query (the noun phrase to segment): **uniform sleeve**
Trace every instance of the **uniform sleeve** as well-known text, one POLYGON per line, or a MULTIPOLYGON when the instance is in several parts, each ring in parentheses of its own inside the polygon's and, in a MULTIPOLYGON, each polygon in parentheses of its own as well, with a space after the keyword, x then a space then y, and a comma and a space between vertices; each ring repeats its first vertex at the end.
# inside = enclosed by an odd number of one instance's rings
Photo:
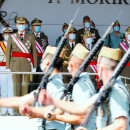
POLYGON ((11 56, 12 44, 12 40, 11 35, 10 35, 8 40, 6 54, 6 69, 10 69, 10 64, 11 56))
POLYGON ((110 92, 109 99, 109 107, 111 116, 113 121, 117 118, 122 116, 127 118, 128 116, 128 99, 125 93, 121 90, 115 88, 110 92))
POLYGON ((33 34, 32 37, 32 52, 34 64, 34 68, 37 68, 37 54, 35 42, 35 38, 33 34))
POLYGON ((109 41, 110 43, 109 36, 111 34, 108 34, 105 40, 104 46, 105 44, 105 46, 109 46, 109 41))

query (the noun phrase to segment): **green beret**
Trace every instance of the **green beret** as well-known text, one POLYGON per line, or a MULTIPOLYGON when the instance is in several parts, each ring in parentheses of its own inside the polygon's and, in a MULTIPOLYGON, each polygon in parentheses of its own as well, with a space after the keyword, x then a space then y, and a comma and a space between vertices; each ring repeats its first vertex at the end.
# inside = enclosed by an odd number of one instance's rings
POLYGON ((93 34, 89 31, 86 31, 83 36, 86 37, 87 36, 88 37, 92 35, 93 34))
POLYGON ((36 18, 32 20, 31 25, 34 26, 41 26, 42 22, 42 21, 36 18))
POLYGON ((73 27, 71 27, 69 31, 69 33, 76 33, 78 31, 73 27))
POLYGON ((23 17, 17 17, 16 19, 16 23, 22 24, 26 23, 27 19, 23 17))
POLYGON ((84 16, 83 18, 83 22, 86 21, 90 21, 90 17, 88 16, 84 16))

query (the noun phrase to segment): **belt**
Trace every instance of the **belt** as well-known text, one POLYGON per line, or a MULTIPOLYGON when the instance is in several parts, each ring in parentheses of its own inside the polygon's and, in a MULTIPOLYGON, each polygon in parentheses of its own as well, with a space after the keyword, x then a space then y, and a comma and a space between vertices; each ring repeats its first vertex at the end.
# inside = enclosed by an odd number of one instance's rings
POLYGON ((32 54, 25 53, 21 52, 12 52, 11 58, 12 57, 18 57, 29 58, 31 61, 33 65, 33 59, 32 54))
POLYGON ((37 56, 38 56, 42 57, 43 53, 41 53, 37 52, 37 56))
POLYGON ((0 66, 6 66, 6 62, 2 62, 1 64, 0 62, 0 66))

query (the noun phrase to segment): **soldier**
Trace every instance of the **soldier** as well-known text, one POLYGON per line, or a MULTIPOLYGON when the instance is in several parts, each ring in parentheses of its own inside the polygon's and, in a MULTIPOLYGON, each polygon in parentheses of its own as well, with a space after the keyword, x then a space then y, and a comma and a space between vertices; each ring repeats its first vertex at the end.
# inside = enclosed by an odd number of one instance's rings
MULTIPOLYGON (((12 79, 12 75, 4 74, 5 75, 1 74, 0 74, 0 82, 1 94, 1 98, 13 97, 14 95, 13 83, 12 79)), ((0 42, 0 71, 6 71, 6 49, 8 42, 7 44, 8 40, 10 34, 11 36, 12 30, 13 32, 12 28, 6 27, 7 28, 3 28, 1 32, 4 35, 2 35, 4 39, 4 40, 0 42)), ((9 115, 13 116, 14 114, 14 110, 11 108, 1 108, 2 117, 4 114, 5 116, 7 111, 9 115)))
POLYGON ((83 26, 85 27, 77 31, 77 35, 76 42, 78 43, 82 43, 83 41, 83 36, 86 31, 90 31, 93 35, 93 44, 95 44, 100 37, 97 29, 91 28, 91 25, 89 16, 84 16, 83 21, 83 26))
MULTIPOLYGON (((86 72, 82 72, 78 80, 73 87, 72 94, 73 103, 74 102, 83 105, 85 101, 87 101, 90 97, 96 93, 95 90, 95 89, 91 81, 87 72, 85 71, 86 72)), ((71 58, 70 56, 68 67, 72 75, 73 78, 75 74, 78 70, 80 66, 88 54, 90 52, 81 44, 77 44, 71 54, 71 58)), ((47 119, 53 121, 55 120, 64 122, 68 123, 73 124, 75 125, 72 126, 75 130, 79 124, 83 121, 84 117, 85 116, 67 115, 63 114, 62 110, 59 115, 56 111, 56 113, 51 113, 52 115, 52 117, 47 119)), ((27 108, 34 117, 37 112, 37 115, 41 115, 42 118, 45 118, 45 112, 43 112, 43 111, 44 108, 35 109, 37 108, 32 108, 32 112, 31 112, 31 108, 27 108)), ((89 122, 87 127, 86 128, 90 129, 94 129, 96 128, 95 124, 96 114, 95 112, 92 116, 92 117, 89 122)), ((71 130, 71 128, 69 124, 66 126, 66 130, 71 130)))
POLYGON ((111 48, 118 48, 121 41, 122 41, 122 37, 124 39, 125 38, 125 34, 121 32, 120 31, 120 23, 117 21, 116 21, 113 26, 113 32, 112 32, 109 34, 108 34, 106 39, 104 45, 111 48))
POLYGON ((68 28, 68 24, 66 23, 64 23, 62 27, 62 30, 63 34, 57 38, 55 46, 57 47, 61 39, 64 35, 66 32, 68 28))
MULTIPOLYGON (((48 45, 48 37, 44 34, 45 33, 41 31, 41 27, 42 21, 36 18, 32 20, 31 24, 32 30, 31 30, 27 33, 32 34, 36 35, 35 36, 35 41, 37 52, 37 67, 36 72, 41 72, 40 65, 40 64, 44 50, 45 50, 47 45, 48 45)), ((32 91, 36 89, 37 89, 38 86, 41 81, 43 75, 34 75, 32 76, 31 74, 32 77, 30 85, 30 91, 32 91)))
MULTIPOLYGON (((129 94, 119 76, 116 80, 115 84, 112 87, 108 95, 108 97, 106 101, 102 102, 97 111, 97 119, 96 121, 97 129, 112 130, 119 130, 121 129, 125 130, 129 130, 129 94)), ((116 68, 117 64, 121 57, 121 54, 120 49, 115 49, 104 47, 103 47, 100 52, 98 58, 98 66, 99 72, 102 78, 103 82, 103 87, 105 86, 111 77, 115 68, 116 68)), ((67 102, 65 101, 58 101, 54 99, 50 98, 48 94, 47 94, 43 96, 48 98, 46 100, 44 97, 44 103, 46 101, 53 104, 61 109, 70 113, 80 115, 87 114, 95 101, 95 97, 93 96, 89 101, 85 102, 86 104, 86 106, 81 105, 67 102)), ((81 128, 77 129, 80 130, 81 130, 81 128)))
MULTIPOLYGON (((68 68, 68 62, 70 55, 76 44, 76 29, 73 27, 71 27, 69 32, 68 35, 68 40, 66 44, 64 46, 65 51, 66 50, 63 64, 61 68, 61 72, 68 72, 67 66, 68 68)), ((64 76, 63 79, 64 79, 64 83, 68 83, 70 80, 71 76, 64 76)))
MULTIPOLYGON (((122 58, 123 56, 130 46, 130 25, 126 30, 126 31, 125 35, 126 39, 122 39, 124 40, 119 44, 119 48, 121 49, 121 54, 122 58)), ((121 74, 121 75, 129 78, 130 76, 130 72, 129 74, 130 70, 130 59, 126 66, 123 70, 121 74)), ((130 80, 126 80, 126 81, 123 79, 122 79, 126 86, 130 94, 130 80)))
MULTIPOLYGON (((92 44, 93 38, 92 37, 92 33, 90 31, 86 31, 84 35, 83 36, 83 46, 86 47, 90 52, 94 46, 94 44, 92 44)), ((88 72, 92 73, 95 72, 93 73, 98 73, 97 69, 97 65, 96 60, 97 60, 97 56, 96 55, 90 63, 90 66, 88 68, 88 72)), ((94 85, 97 86, 96 89, 100 89, 101 85, 101 83, 98 75, 94 76, 95 75, 90 75, 90 77, 94 85)))
MULTIPOLYGON (((46 88, 50 95, 55 98, 58 99, 60 98, 63 93, 64 87, 64 85, 62 79, 63 79, 61 74, 60 73, 60 68, 62 65, 63 60, 64 50, 63 50, 55 65, 54 70, 50 76, 48 80, 49 82, 47 84, 46 88)), ((0 107, 5 107, 18 108, 20 105, 25 104, 29 105, 31 106, 34 100, 35 96, 35 94, 39 91, 37 90, 35 91, 34 91, 29 94, 19 97, 7 98, 3 98, 5 99, 0 98, 0 107)), ((41 65, 42 70, 46 72, 48 68, 52 58, 56 50, 56 47, 52 47, 48 46, 45 51, 42 57, 42 61, 41 65)), ((47 130, 49 129, 64 130, 65 128, 65 127, 64 123, 60 122, 55 122, 57 121, 51 122, 46 121, 45 124, 45 126, 47 130)), ((40 119, 36 119, 38 120, 38 130, 44 130, 43 125, 40 119)), ((49 109, 50 110, 51 110, 53 106, 49 106, 43 108, 45 108, 45 111, 49 109)), ((39 102, 35 103, 39 106, 41 106, 41 103, 37 103, 39 102)), ((41 94, 43 97, 44 88, 42 92, 41 90, 41 94)), ((25 107, 22 107, 22 111, 23 109, 25 107)))
MULTIPOLYGON (((7 59, 6 66, 7 71, 18 72, 28 72, 33 71, 31 72, 36 72, 37 64, 36 48, 35 43, 35 39, 33 35, 32 34, 28 34, 25 32, 26 20, 24 17, 18 17, 16 20, 17 23, 16 26, 18 28, 18 32, 11 35, 8 40, 7 51, 6 55, 7 59)), ((29 75, 25 74, 19 75, 21 74, 14 74, 13 77, 14 91, 14 95, 17 96, 24 95, 28 93, 28 88, 30 77, 29 75)))

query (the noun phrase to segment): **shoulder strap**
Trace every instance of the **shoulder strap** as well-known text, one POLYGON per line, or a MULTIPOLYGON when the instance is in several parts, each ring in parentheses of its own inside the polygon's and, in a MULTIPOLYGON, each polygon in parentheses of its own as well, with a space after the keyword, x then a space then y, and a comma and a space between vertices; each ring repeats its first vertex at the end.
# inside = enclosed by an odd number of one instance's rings
POLYGON ((111 44, 111 38, 110 34, 108 34, 109 40, 109 45, 107 45, 111 48, 110 42, 111 44))

